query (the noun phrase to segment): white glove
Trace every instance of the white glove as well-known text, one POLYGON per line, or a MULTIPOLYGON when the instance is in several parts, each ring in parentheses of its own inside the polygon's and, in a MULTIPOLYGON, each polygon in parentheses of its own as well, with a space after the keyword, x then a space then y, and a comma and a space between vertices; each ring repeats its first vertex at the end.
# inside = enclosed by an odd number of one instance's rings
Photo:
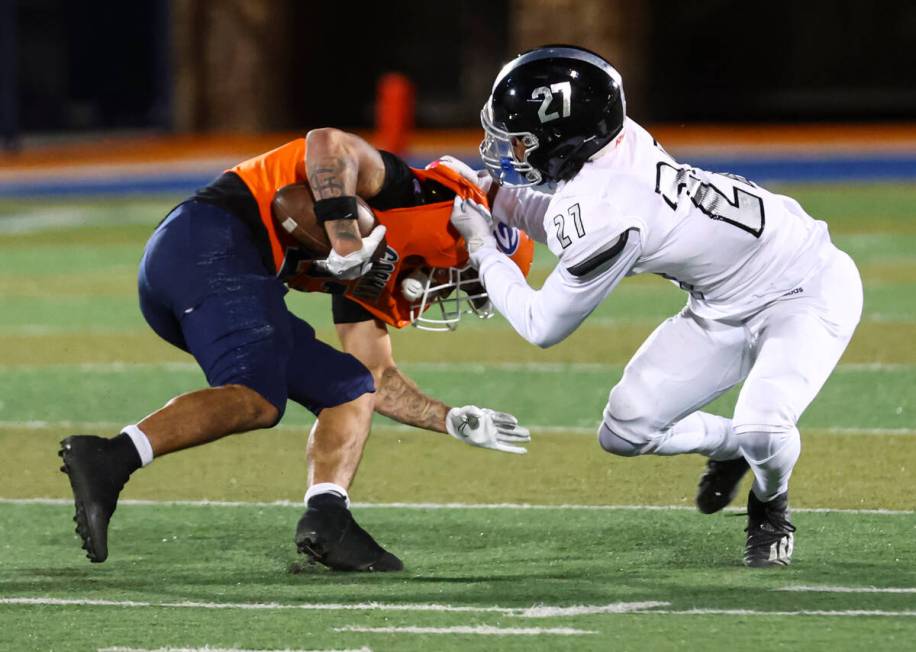
POLYGON ((492 176, 485 170, 475 170, 462 161, 449 155, 444 155, 438 159, 437 163, 451 169, 459 174, 471 183, 477 186, 484 194, 488 193, 493 182, 492 176))
POLYGON ((519 425, 517 419, 509 414, 475 406, 470 405, 453 408, 447 413, 446 426, 448 433, 454 437, 470 445, 516 454, 523 454, 527 452, 525 448, 514 444, 529 442, 531 438, 528 429, 519 425))
POLYGON ((486 207, 469 199, 463 199, 456 195, 450 219, 452 224, 464 238, 467 246, 468 253, 472 256, 485 246, 496 247, 496 241, 492 231, 492 216, 486 207))
POLYGON ((362 239, 362 248, 343 257, 333 249, 326 260, 315 261, 316 266, 343 280, 352 280, 360 277, 369 271, 373 265, 371 259, 386 233, 386 227, 382 225, 377 225, 370 234, 362 239))

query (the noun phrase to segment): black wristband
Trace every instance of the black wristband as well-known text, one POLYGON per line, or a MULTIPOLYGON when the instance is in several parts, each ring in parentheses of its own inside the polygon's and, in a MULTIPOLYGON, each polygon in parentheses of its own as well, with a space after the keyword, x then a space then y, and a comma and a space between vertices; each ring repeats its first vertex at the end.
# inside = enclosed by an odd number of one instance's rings
POLYGON ((358 206, 356 196, 342 196, 317 200, 314 204, 314 212, 319 223, 323 223, 334 220, 351 219, 356 219, 358 215, 358 206))

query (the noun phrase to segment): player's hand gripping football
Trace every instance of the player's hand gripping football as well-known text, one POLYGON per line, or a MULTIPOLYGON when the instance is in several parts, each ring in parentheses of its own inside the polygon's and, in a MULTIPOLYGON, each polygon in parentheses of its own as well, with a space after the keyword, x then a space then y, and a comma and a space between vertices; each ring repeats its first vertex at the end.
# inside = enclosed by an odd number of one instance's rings
POLYGON ((348 280, 359 278, 370 270, 372 266, 372 257, 385 235, 387 227, 379 225, 372 230, 370 234, 362 239, 362 248, 347 255, 341 255, 332 248, 327 260, 317 261, 316 265, 338 278, 348 280))
POLYGON ((519 444, 531 441, 529 430, 519 425, 518 420, 513 415, 471 405, 451 409, 446 416, 446 427, 449 434, 470 445, 515 454, 524 454, 528 451, 519 444))
POLYGON ((474 264, 474 255, 485 246, 496 247, 496 241, 492 231, 492 217, 487 207, 470 199, 465 199, 456 195, 450 219, 452 224, 464 238, 468 252, 474 264))

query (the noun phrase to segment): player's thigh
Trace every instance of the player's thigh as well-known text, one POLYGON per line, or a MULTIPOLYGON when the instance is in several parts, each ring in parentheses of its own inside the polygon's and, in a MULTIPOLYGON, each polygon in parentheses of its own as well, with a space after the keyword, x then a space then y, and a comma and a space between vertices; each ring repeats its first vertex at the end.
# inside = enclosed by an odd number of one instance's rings
POLYGON ((314 330, 308 323, 289 313, 288 321, 293 340, 287 371, 287 382, 289 398, 302 405, 317 415, 326 407, 334 407, 351 401, 366 393, 375 391, 373 376, 362 363, 350 354, 342 352, 317 339, 314 330))
POLYGON ((282 415, 286 400, 286 365, 293 345, 284 298, 287 289, 266 267, 248 227, 234 216, 216 207, 200 202, 188 202, 175 209, 155 232, 146 247, 140 270, 141 305, 150 324, 162 337, 191 352, 204 371, 210 386, 238 384, 252 388, 273 404, 282 415))
POLYGON ((755 360, 740 393, 732 418, 737 432, 777 431, 793 427, 824 385, 849 343, 851 332, 837 332, 816 313, 799 304, 798 309, 779 309, 766 316, 755 345, 755 360))
POLYGON ((834 248, 828 262, 820 272, 804 283, 802 293, 772 305, 750 320, 749 325, 757 335, 754 347, 754 364, 739 396, 734 415, 735 426, 739 432, 777 430, 793 427, 824 385, 844 352, 861 317, 862 303, 862 286, 859 274, 850 256, 834 248))
POLYGON ((147 323, 157 335, 177 347, 187 351, 187 346, 181 333, 180 310, 176 310, 176 306, 183 303, 194 303, 186 300, 186 296, 200 280, 193 272, 194 262, 190 256, 189 227, 193 205, 181 204, 170 212, 148 240, 138 269, 138 295, 141 312, 147 323))
POLYGON ((138 272, 138 292, 141 311, 151 328, 164 339, 181 348, 189 349, 183 337, 181 323, 184 315, 197 308, 208 295, 233 293, 237 278, 247 275, 268 277, 273 275, 265 265, 248 226, 238 218, 219 207, 201 201, 188 201, 176 206, 156 229, 146 244, 138 272))
POLYGON ((182 333, 189 350, 202 368, 211 387, 236 384, 251 388, 276 407, 282 416, 288 398, 287 375, 293 347, 293 334, 289 326, 284 298, 286 290, 276 278, 253 275, 238 275, 232 281, 234 292, 215 292, 204 297, 181 317, 182 333))
POLYGON ((728 325, 698 318, 686 309, 679 314, 663 322, 642 345, 628 364, 619 383, 611 390, 606 415, 620 421, 640 420, 657 430, 663 430, 678 420, 709 402, 739 382, 747 372, 749 347, 747 331, 741 325, 728 325))
POLYGON ((139 304, 142 315, 149 326, 157 335, 177 348, 187 351, 187 346, 182 335, 180 321, 169 307, 163 304, 145 287, 145 280, 141 278, 139 292, 139 304))

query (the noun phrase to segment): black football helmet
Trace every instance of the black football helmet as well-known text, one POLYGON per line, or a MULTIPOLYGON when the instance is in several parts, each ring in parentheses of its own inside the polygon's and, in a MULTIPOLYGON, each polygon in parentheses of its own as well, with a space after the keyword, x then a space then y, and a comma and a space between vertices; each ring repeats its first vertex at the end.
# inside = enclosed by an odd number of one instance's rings
POLYGON ((623 126, 625 115, 625 100, 620 74, 600 56, 582 48, 564 45, 552 45, 533 49, 521 54, 504 66, 497 76, 490 95, 481 112, 481 123, 486 134, 479 148, 482 159, 493 178, 502 185, 518 187, 536 185, 545 181, 564 181, 573 177, 588 159, 618 135, 623 126))

